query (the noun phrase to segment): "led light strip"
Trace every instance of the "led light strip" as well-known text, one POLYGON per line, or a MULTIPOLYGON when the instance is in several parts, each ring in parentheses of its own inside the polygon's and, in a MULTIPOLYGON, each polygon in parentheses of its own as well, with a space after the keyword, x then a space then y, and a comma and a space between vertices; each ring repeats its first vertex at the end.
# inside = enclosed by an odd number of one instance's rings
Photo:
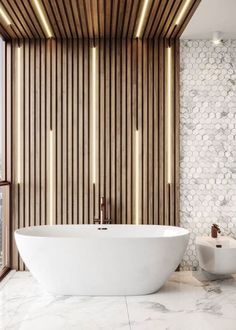
POLYGON ((19 46, 17 49, 17 183, 20 184, 21 182, 21 49, 19 46))
POLYGON ((11 21, 9 19, 7 15, 3 9, 4 8, 0 7, 0 14, 1 16, 4 20, 7 25, 11 25, 11 21))
POLYGON ((92 155, 93 153, 92 160, 92 181, 94 185, 96 182, 96 149, 97 144, 96 137, 96 49, 94 46, 92 49, 92 96, 92 155))
POLYGON ((53 130, 50 130, 49 135, 49 224, 52 225, 53 225, 54 211, 53 213, 54 207, 53 199, 54 193, 53 189, 54 179, 53 181, 54 175, 53 167, 54 161, 53 163, 54 158, 53 145, 53 130))
POLYGON ((136 217, 136 221, 135 222, 137 226, 139 223, 139 173, 140 175, 139 166, 139 132, 140 131, 136 130, 135 137, 135 173, 136 171, 135 175, 136 179, 135 177, 136 184, 135 191, 135 209, 136 209, 135 213, 136 217))
POLYGON ((150 0, 144 0, 144 2, 142 10, 140 17, 139 24, 137 29, 136 38, 139 38, 142 30, 144 20, 147 9, 148 1, 150 0))
POLYGON ((42 9, 40 4, 38 0, 34 0, 35 6, 37 10, 43 24, 47 33, 48 38, 51 38, 53 35, 49 26, 45 17, 42 9))
POLYGON ((167 149, 168 147, 167 152, 168 157, 167 162, 167 178, 169 185, 172 181, 171 165, 172 161, 171 135, 172 123, 172 104, 171 85, 171 78, 172 80, 171 73, 171 64, 172 66, 171 60, 172 50, 171 52, 171 47, 167 47, 167 76, 168 74, 167 81, 167 90, 168 88, 167 95, 167 149))
POLYGON ((180 21, 181 22, 186 11, 189 6, 189 5, 192 0, 186 0, 186 1, 181 11, 176 20, 176 25, 179 25, 180 21))

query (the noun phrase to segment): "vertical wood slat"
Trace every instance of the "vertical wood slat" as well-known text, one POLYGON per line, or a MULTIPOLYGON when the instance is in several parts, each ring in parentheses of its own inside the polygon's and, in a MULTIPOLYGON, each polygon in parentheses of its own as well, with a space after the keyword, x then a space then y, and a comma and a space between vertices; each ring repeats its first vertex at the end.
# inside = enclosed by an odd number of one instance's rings
POLYGON ((84 110, 84 137, 83 141, 84 147, 84 179, 83 177, 84 183, 84 190, 83 194, 84 200, 84 224, 89 224, 90 220, 93 216, 93 201, 91 200, 93 195, 92 193, 93 191, 92 186, 90 181, 91 177, 90 164, 90 142, 89 144, 90 138, 90 120, 91 116, 90 111, 90 77, 89 79, 91 66, 90 65, 90 49, 88 40, 84 40, 83 51, 83 67, 84 73, 83 82, 83 86, 87 86, 87 88, 82 87, 83 92, 84 96, 83 102, 84 110))
POLYGON ((165 198, 164 192, 165 188, 165 173, 164 169, 165 165, 164 150, 165 138, 164 131, 165 133, 164 126, 165 121, 164 114, 164 76, 164 58, 163 51, 164 49, 163 40, 158 40, 158 66, 159 70, 158 71, 159 75, 158 84, 158 116, 159 122, 158 129, 159 137, 158 135, 159 140, 158 151, 159 156, 158 159, 158 178, 159 178, 158 182, 159 188, 158 187, 159 195, 158 199, 159 203, 159 224, 163 225, 164 223, 165 198))
POLYGON ((174 45, 174 98, 175 96, 174 103, 174 109, 175 113, 174 122, 174 128, 175 132, 174 139, 175 157, 174 162, 174 175, 175 179, 174 190, 175 188, 174 194, 175 202, 174 213, 175 211, 174 218, 174 224, 179 227, 180 221, 180 170, 179 166, 180 160, 180 43, 177 38, 174 45))
POLYGON ((131 95, 132 95, 131 90, 132 89, 131 72, 132 61, 131 54, 131 43, 127 42, 127 46, 126 50, 127 54, 127 90, 128 88, 127 95, 127 104, 126 102, 127 110, 127 169, 126 167, 127 175, 127 209, 127 224, 132 224, 133 219, 132 218, 132 177, 133 173, 132 168, 132 133, 133 135, 132 126, 132 111, 131 104, 132 100, 131 95))
MULTIPOLYGON (((13 111, 12 142, 13 185, 12 194, 12 212, 13 230, 23 226, 49 224, 49 175, 48 170, 49 155, 48 144, 50 127, 54 130, 55 148, 53 155, 55 175, 55 223, 93 223, 93 196, 96 201, 96 214, 99 210, 99 196, 104 195, 109 205, 107 215, 111 217, 113 223, 135 224, 135 132, 138 127, 140 144, 139 165, 139 223, 148 224, 171 224, 178 225, 179 181, 178 173, 179 145, 178 135, 179 99, 178 81, 179 77, 179 46, 177 40, 173 44, 173 113, 173 183, 171 187, 171 199, 168 203, 169 191, 166 179, 167 151, 165 139, 166 129, 166 43, 164 39, 156 40, 96 40, 97 52, 97 128, 98 132, 97 165, 98 180, 94 197, 90 171, 92 153, 90 124, 91 120, 91 64, 89 55, 92 45, 87 39, 34 41, 23 41, 22 78, 22 126, 22 164, 23 182, 18 187, 16 180, 16 128, 17 123, 16 84, 10 85, 7 77, 11 77, 12 81, 17 81, 16 52, 18 43, 6 43, 6 60, 9 64, 6 74, 6 108, 13 111)), ((19 270, 25 268, 18 256, 13 242, 12 265, 19 270)))
MULTIPOLYGON (((16 120, 17 114, 16 97, 11 97, 16 94, 16 87, 17 89, 16 82, 17 78, 16 74, 17 70, 16 63, 16 46, 14 41, 11 46, 12 46, 11 53, 11 57, 9 63, 11 66, 11 72, 9 72, 10 78, 15 82, 11 87, 11 95, 10 97, 12 102, 10 102, 12 107, 11 110, 12 114, 11 137, 12 135, 11 142, 11 161, 12 163, 16 162, 17 153, 17 149, 13 141, 17 140, 13 133, 13 132, 17 132, 16 120)), ((11 167, 12 172, 11 176, 14 183, 12 187, 12 203, 11 201, 12 209, 12 217, 14 220, 11 227, 13 232, 19 227, 18 206, 18 186, 16 176, 16 172, 17 168, 12 166, 11 167)), ((12 236, 12 252, 11 263, 14 268, 19 268, 18 255, 14 239, 14 233, 12 236)))

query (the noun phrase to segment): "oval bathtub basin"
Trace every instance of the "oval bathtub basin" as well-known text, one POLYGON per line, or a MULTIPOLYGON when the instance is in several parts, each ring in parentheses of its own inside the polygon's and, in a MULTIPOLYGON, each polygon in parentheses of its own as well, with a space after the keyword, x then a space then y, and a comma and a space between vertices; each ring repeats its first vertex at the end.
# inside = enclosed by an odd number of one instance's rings
POLYGON ((165 282, 179 264, 187 247, 189 232, 185 229, 178 227, 150 225, 54 225, 52 226, 38 226, 19 229, 15 231, 16 243, 21 257, 32 274, 45 289, 53 294, 68 295, 141 295, 156 292, 165 282))

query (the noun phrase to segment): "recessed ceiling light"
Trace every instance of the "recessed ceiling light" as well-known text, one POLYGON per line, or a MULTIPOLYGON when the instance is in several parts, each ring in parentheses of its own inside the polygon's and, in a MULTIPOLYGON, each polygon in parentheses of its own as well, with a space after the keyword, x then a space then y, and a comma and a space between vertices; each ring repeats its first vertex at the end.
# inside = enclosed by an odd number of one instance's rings
POLYGON ((147 7, 149 0, 144 0, 144 2, 142 10, 140 17, 140 18, 137 30, 136 37, 137 38, 139 38, 142 30, 144 20, 147 9, 147 7))
POLYGON ((222 33, 218 31, 214 32, 213 31, 213 36, 212 41, 214 45, 218 45, 222 43, 222 33))
POLYGON ((0 8, 0 15, 4 20, 7 25, 11 25, 11 22, 8 17, 6 13, 5 12, 1 6, 0 8))
POLYGON ((40 4, 38 0, 34 0, 35 6, 37 10, 43 24, 47 33, 48 38, 54 37, 53 36, 53 35, 49 26, 46 19, 40 4))
POLYGON ((192 0, 186 0, 186 1, 181 11, 176 20, 176 25, 180 25, 179 24, 182 20, 185 13, 188 8, 190 3, 192 0))

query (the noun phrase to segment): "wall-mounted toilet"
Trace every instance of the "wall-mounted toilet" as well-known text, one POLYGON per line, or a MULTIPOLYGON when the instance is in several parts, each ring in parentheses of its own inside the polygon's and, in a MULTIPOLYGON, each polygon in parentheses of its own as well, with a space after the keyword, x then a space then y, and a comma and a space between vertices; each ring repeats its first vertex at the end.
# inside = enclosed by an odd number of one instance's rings
POLYGON ((236 240, 230 237, 222 236, 217 238, 213 238, 208 236, 204 237, 197 237, 196 242, 196 248, 200 267, 204 270, 210 273, 214 274, 223 275, 236 273, 236 240))

